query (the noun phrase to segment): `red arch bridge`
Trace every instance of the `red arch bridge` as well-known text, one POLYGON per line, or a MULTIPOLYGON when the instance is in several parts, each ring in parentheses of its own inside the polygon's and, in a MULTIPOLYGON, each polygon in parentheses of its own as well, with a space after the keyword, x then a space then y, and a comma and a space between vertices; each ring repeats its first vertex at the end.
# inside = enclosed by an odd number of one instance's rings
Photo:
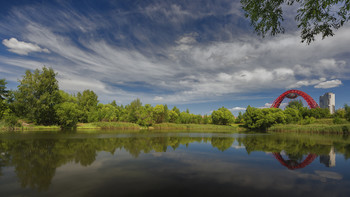
POLYGON ((291 89, 293 90, 289 90, 283 93, 275 100, 271 106, 271 108, 279 108, 280 105, 285 98, 294 99, 300 96, 306 101, 310 108, 316 108, 320 107, 318 105, 313 98, 304 92, 299 90, 297 90, 291 89))
MULTIPOLYGON (((285 98, 294 99, 300 96, 305 100, 310 108, 316 108, 320 107, 318 105, 313 98, 304 92, 299 90, 295 90, 293 89, 287 91, 283 93, 275 100, 271 106, 271 108, 279 108, 281 103, 285 98)), ((291 170, 302 168, 303 168, 312 163, 317 156, 316 154, 309 154, 305 159, 303 162, 299 163, 289 160, 284 160, 280 153, 273 153, 274 157, 284 166, 291 170)))

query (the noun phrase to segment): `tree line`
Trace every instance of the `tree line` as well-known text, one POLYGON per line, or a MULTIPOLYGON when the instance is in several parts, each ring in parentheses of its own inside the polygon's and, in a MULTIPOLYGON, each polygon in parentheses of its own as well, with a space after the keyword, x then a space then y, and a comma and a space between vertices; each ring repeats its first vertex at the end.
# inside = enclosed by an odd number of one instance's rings
POLYGON ((188 109, 182 112, 175 106, 170 110, 166 104, 159 104, 155 106, 148 104, 143 105, 139 98, 134 100, 129 104, 125 105, 118 105, 115 100, 107 104, 100 103, 97 94, 91 90, 85 90, 76 94, 70 94, 59 89, 58 82, 56 78, 57 75, 52 68, 43 67, 41 70, 37 69, 33 71, 27 70, 19 83, 17 90, 7 90, 6 85, 7 83, 5 79, 0 79, 0 124, 13 128, 20 125, 19 120, 40 125, 58 125, 63 129, 75 128, 79 122, 84 123, 107 121, 110 122, 126 122, 135 123, 146 127, 162 123, 193 124, 206 124, 229 125, 233 123, 242 124, 245 128, 253 130, 265 130, 275 124, 289 124, 293 123, 304 124, 308 124, 313 123, 317 119, 332 117, 335 124, 343 124, 346 118, 350 122, 350 106, 345 105, 343 109, 338 109, 335 114, 331 115, 328 109, 316 108, 310 109, 303 106, 301 100, 292 100, 285 109, 268 108, 262 109, 249 106, 243 114, 240 112, 236 119, 228 108, 222 107, 214 111, 209 115, 191 114, 188 109))
POLYGON ((284 110, 277 108, 267 108, 261 109, 248 106, 244 114, 241 113, 240 112, 235 121, 237 123, 242 123, 244 127, 254 130, 266 130, 270 127, 275 124, 300 124, 302 125, 314 123, 316 119, 333 118, 333 124, 340 124, 349 123, 346 121, 350 121, 350 107, 346 103, 343 109, 338 109, 335 113, 331 115, 329 109, 325 108, 313 108, 311 109, 303 106, 302 100, 294 100, 290 101, 284 110))
POLYGON ((7 83, 5 79, 0 79, 0 117, 3 122, 12 127, 19 126, 18 120, 20 119, 40 125, 60 125, 62 129, 75 128, 78 122, 85 123, 103 121, 115 121, 136 123, 142 126, 150 126, 154 124, 165 123, 198 124, 213 124, 228 125, 234 122, 234 117, 230 111, 223 107, 215 111, 210 115, 198 115, 190 113, 188 109, 182 112, 175 106, 170 110, 167 105, 159 104, 155 106, 148 104, 143 105, 140 99, 136 99, 126 106, 118 105, 114 99, 111 103, 105 104, 99 103, 97 94, 91 90, 85 90, 76 94, 70 94, 59 89, 58 82, 56 78, 57 75, 52 68, 43 67, 41 70, 37 69, 33 71, 27 70, 19 83, 17 90, 7 90, 6 85, 7 83))

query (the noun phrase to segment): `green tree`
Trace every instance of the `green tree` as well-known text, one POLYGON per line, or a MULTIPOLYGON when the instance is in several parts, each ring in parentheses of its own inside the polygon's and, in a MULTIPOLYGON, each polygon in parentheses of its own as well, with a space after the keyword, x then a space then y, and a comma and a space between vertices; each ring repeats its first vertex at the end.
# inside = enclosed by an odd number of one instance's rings
POLYGON ((178 120, 179 116, 174 110, 170 110, 169 113, 169 122, 172 123, 176 123, 178 120))
POLYGON ((137 113, 138 121, 137 119, 137 124, 141 125, 142 126, 150 126, 152 125, 154 121, 153 120, 154 109, 150 104, 146 104, 146 105, 141 107, 141 108, 137 113))
POLYGON ((239 113, 235 120, 235 123, 242 123, 244 119, 243 118, 242 112, 239 112, 239 113))
POLYGON ((156 105, 153 110, 153 118, 154 116, 153 120, 157 123, 159 124, 160 123, 165 122, 165 116, 166 116, 168 112, 165 112, 165 108, 164 105, 156 105))
POLYGON ((346 109, 341 109, 343 108, 336 110, 333 116, 336 117, 341 118, 345 118, 346 111, 344 110, 346 109))
POLYGON ((59 125, 60 125, 62 129, 69 129, 76 128, 79 118, 82 112, 81 112, 77 103, 67 102, 65 102, 58 105, 56 110, 57 116, 59 120, 59 125))
POLYGON ((180 111, 175 105, 172 110, 173 111, 177 113, 179 117, 180 115, 180 111))
POLYGON ((212 116, 211 114, 213 124, 224 125, 228 125, 234 122, 234 117, 230 111, 226 108, 224 107, 222 107, 217 110, 212 112, 212 116))
POLYGON ((56 79, 56 74, 52 68, 43 67, 41 71, 37 68, 33 73, 28 69, 20 82, 19 80, 20 84, 17 91, 15 93, 15 107, 17 115, 22 116, 26 118, 39 124, 49 125, 57 123, 58 118, 54 106, 61 103, 61 96, 59 90, 58 82, 56 79))
POLYGON ((127 121, 130 122, 137 123, 139 116, 139 114, 141 114, 142 107, 142 103, 141 103, 140 99, 137 98, 128 105, 126 107, 127 117, 127 121))
POLYGON ((285 116, 286 114, 286 122, 289 123, 295 123, 299 122, 302 118, 302 117, 299 112, 298 108, 292 107, 287 107, 284 111, 285 116))
POLYGON ((350 106, 346 104, 344 106, 345 113, 345 117, 347 121, 350 121, 350 106))
POLYGON ((92 121, 96 120, 97 107, 99 100, 98 102, 98 97, 93 91, 88 89, 89 90, 84 90, 82 93, 78 92, 77 95, 77 100, 79 108, 82 112, 82 116, 80 117, 80 121, 83 122, 88 122, 92 121))
POLYGON ((78 102, 77 97, 68 93, 64 92, 63 90, 59 90, 59 93, 61 97, 62 103, 65 102, 79 103, 78 102))
POLYGON ((286 107, 287 108, 292 108, 299 109, 303 107, 303 104, 301 100, 293 100, 291 101, 290 101, 286 107))
POLYGON ((241 0, 242 7, 245 12, 245 16, 250 19, 251 24, 254 28, 258 35, 262 35, 263 37, 269 33, 273 36, 284 32, 285 28, 281 25, 284 19, 283 14, 283 10, 296 4, 299 6, 295 19, 298 24, 297 26, 301 29, 301 34, 302 42, 306 41, 308 44, 315 40, 315 35, 321 34, 323 38, 334 35, 333 31, 341 27, 349 20, 350 16, 349 9, 350 11, 350 2, 347 0, 258 0, 241 0))
POLYGON ((184 124, 188 124, 191 123, 191 115, 189 113, 185 112, 181 112, 180 115, 180 119, 179 117, 180 123, 184 124))
POLYGON ((1 120, 5 111, 8 107, 6 100, 5 100, 7 96, 8 92, 8 90, 6 88, 7 81, 6 83, 5 79, 0 79, 0 118, 1 120))
POLYGON ((6 85, 7 83, 5 79, 0 79, 0 100, 5 100, 9 91, 6 89, 6 85))
POLYGON ((201 124, 202 122, 202 118, 203 120, 202 115, 198 114, 199 115, 191 114, 191 123, 197 124, 201 124))
POLYGON ((255 108, 248 106, 243 116, 244 118, 244 126, 247 128, 255 130, 261 130, 265 131, 266 130, 270 127, 275 124, 284 124, 286 121, 286 116, 281 109, 277 108, 267 108, 261 109, 255 108))
POLYGON ((111 122, 112 121, 116 121, 117 119, 117 109, 118 111, 117 107, 114 106, 110 104, 104 104, 106 105, 101 104, 103 105, 99 108, 99 112, 100 116, 99 121, 107 121, 111 122))
POLYGON ((212 119, 211 116, 206 114, 206 115, 203 116, 202 120, 202 124, 211 124, 212 123, 212 119))

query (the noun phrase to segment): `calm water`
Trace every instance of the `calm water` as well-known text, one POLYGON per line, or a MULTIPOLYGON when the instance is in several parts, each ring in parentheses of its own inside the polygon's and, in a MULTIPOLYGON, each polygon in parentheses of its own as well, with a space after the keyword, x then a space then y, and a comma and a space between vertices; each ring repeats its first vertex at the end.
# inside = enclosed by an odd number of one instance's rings
POLYGON ((56 132, 44 133, 0 133, 0 196, 158 196, 282 196, 350 196, 350 136, 337 136, 282 134, 241 134, 187 133, 141 133, 125 134, 118 132, 107 131, 103 134, 98 134, 93 132, 72 134, 56 132))

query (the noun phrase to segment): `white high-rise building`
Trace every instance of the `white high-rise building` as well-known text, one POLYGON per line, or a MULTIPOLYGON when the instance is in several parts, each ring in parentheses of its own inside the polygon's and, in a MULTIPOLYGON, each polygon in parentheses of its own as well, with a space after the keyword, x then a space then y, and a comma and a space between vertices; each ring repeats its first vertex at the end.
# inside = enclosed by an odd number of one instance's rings
POLYGON ((335 94, 333 93, 326 93, 322 96, 320 96, 319 103, 321 108, 328 108, 331 114, 335 113, 335 94))

